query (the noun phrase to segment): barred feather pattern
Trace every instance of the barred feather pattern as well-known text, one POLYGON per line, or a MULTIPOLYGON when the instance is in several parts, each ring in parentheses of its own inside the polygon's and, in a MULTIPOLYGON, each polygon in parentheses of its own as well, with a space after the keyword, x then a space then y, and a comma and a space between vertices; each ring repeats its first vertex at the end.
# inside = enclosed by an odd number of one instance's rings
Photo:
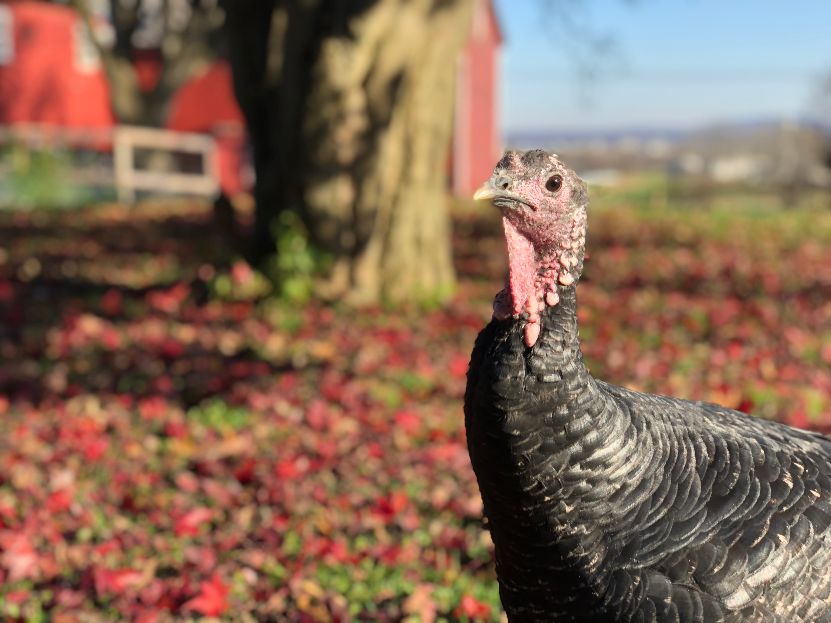
POLYGON ((501 599, 510 621, 831 623, 831 439, 714 405, 634 392, 593 379, 584 365, 578 339, 575 287, 559 287, 560 303, 544 312, 541 335, 532 349, 524 346, 521 319, 493 320, 478 336, 472 355, 465 399, 465 416, 469 451, 494 544, 501 599))

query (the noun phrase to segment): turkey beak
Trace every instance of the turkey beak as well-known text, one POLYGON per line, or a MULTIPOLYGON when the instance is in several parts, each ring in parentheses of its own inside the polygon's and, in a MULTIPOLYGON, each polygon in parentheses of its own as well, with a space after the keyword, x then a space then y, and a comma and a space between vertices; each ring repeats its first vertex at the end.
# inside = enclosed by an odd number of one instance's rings
POLYGON ((513 181, 508 176, 494 174, 494 176, 484 183, 480 188, 476 190, 473 196, 473 200, 487 200, 492 201, 494 205, 502 210, 510 210, 515 209, 522 205, 534 210, 537 209, 526 201, 519 195, 512 191, 512 187, 513 181))
POLYGON ((491 200, 497 196, 497 189, 492 185, 491 180, 489 180, 476 190, 473 196, 473 200, 479 201, 480 200, 491 200))
POLYGON ((511 191, 512 179, 503 173, 499 174, 495 173, 492 177, 483 184, 473 195, 473 200, 492 200, 497 197, 513 197, 514 195, 511 191))

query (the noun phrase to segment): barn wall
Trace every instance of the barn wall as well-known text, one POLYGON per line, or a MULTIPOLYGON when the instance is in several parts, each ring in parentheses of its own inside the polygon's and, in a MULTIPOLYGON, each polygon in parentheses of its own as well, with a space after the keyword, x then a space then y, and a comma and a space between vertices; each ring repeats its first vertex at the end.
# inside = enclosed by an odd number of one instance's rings
POLYGON ((110 105, 109 91, 106 79, 94 53, 90 49, 80 22, 73 11, 63 6, 34 2, 18 2, 1 6, 4 14, 0 24, 6 32, 0 34, 5 35, 11 32, 11 45, 5 44, 0 64, 0 125, 38 124, 75 129, 110 127, 114 121, 110 105))
POLYGON ((470 196, 490 174, 501 149, 498 120, 498 59, 501 40, 493 11, 488 0, 480 0, 473 20, 471 36, 460 58, 458 75, 456 121, 452 154, 452 191, 459 196, 470 196))

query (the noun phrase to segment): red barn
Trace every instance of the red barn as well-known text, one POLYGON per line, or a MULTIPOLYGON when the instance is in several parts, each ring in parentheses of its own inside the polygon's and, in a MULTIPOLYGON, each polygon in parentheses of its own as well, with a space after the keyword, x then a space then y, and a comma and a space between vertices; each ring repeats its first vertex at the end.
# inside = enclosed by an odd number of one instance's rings
POLYGON ((470 38, 458 62, 457 95, 455 125, 451 157, 451 186, 455 195, 470 196, 492 172, 493 165, 501 154, 502 144, 498 123, 498 63, 502 37, 492 0, 476 0, 470 38))
MULTIPOLYGON (((72 9, 60 5, 26 0, 0 1, 0 125, 34 124, 76 129, 111 128, 115 122, 110 105, 109 88, 95 48, 87 38, 83 24, 72 9)), ((467 197, 488 177, 501 149, 497 120, 498 55, 502 40, 492 0, 476 0, 470 38, 458 62, 456 121, 450 157, 452 191, 467 197)), ((210 134, 217 139, 220 186, 232 196, 247 186, 241 172, 245 149, 243 118, 234 99, 231 75, 227 63, 220 61, 210 66, 183 86, 172 101, 167 125, 169 129, 210 134)), ((157 78, 161 57, 152 50, 144 50, 136 59, 136 68, 143 88, 150 88, 157 78)))
POLYGON ((35 124, 67 128, 110 128, 114 122, 109 101, 109 89, 96 51, 88 40, 82 25, 73 10, 63 6, 38 2, 15 2, 0 4, 0 125, 35 124))
POLYGON ((167 122, 167 128, 179 131, 211 134, 216 139, 218 174, 222 190, 228 196, 233 196, 245 190, 249 184, 243 177, 243 165, 246 154, 246 137, 244 119, 234 96, 231 69, 226 61, 217 61, 182 86, 173 98, 167 122))

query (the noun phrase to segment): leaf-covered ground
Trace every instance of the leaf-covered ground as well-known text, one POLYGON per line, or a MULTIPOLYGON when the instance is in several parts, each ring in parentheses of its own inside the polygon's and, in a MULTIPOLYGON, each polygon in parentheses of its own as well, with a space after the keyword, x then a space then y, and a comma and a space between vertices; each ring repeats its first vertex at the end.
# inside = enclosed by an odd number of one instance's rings
MULTIPOLYGON (((488 535, 482 530, 480 503, 464 446, 461 404, 469 347, 489 316, 490 298, 499 286, 505 262, 496 218, 485 209, 457 219, 455 251, 462 282, 453 305, 430 311, 339 310, 319 306, 297 307, 260 300, 261 283, 244 265, 230 259, 227 243, 201 206, 178 205, 63 213, 4 213, 0 219, 0 618, 30 621, 170 621, 210 617, 242 621, 367 621, 499 620, 500 614, 488 535)), ((831 213, 744 214, 663 212, 645 215, 623 207, 605 207, 592 216, 586 276, 580 288, 580 314, 586 357, 595 374, 629 386, 718 402, 800 425, 831 430, 831 213)))

